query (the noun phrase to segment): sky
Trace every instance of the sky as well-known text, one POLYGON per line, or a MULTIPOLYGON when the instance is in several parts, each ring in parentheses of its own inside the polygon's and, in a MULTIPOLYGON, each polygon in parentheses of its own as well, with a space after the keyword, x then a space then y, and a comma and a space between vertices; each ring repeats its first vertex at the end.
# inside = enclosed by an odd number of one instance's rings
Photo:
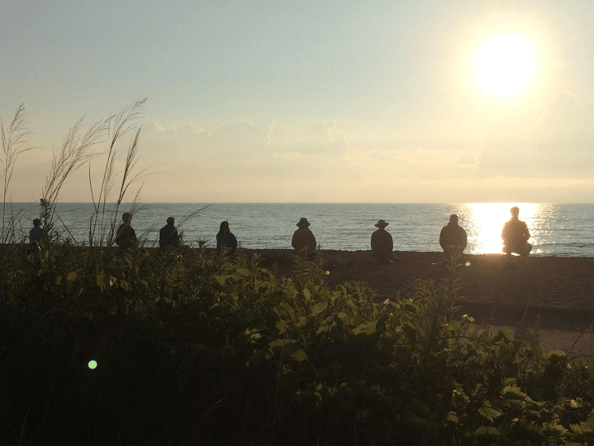
MULTIPOLYGON (((18 106, 24 103, 28 134, 22 149, 34 147, 18 156, 7 192, 7 201, 34 202, 42 196, 54 155, 75 123, 83 117, 82 132, 140 99, 147 99, 135 124, 141 126, 136 171, 146 173, 129 188, 129 202, 139 187, 142 202, 431 202, 594 202, 594 3, 590 1, 355 1, 339 0, 259 1, 45 0, 0 0, 0 117, 6 132, 18 106), (511 45, 504 46, 501 36, 514 36, 511 45)), ((97 190, 108 152, 107 135, 91 148, 96 157, 67 178, 57 201, 90 202, 97 190)), ((115 172, 120 176, 132 133, 118 140, 115 172)))

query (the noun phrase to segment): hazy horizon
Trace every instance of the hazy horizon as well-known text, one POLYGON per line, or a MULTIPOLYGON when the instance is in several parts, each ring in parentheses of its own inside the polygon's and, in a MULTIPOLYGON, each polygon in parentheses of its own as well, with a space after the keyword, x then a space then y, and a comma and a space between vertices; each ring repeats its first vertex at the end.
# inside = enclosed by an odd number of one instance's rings
MULTIPOLYGON (((414 202, 410 201, 392 202, 376 202, 372 201, 364 202, 333 202, 329 201, 323 202, 305 202, 301 201, 289 202, 260 202, 256 201, 248 202, 235 202, 231 201, 225 202, 208 202, 186 201, 173 202, 153 201, 139 201, 135 202, 129 201, 120 202, 121 206, 133 204, 141 205, 144 204, 165 204, 169 205, 182 204, 197 204, 204 205, 227 204, 309 204, 313 205, 318 204, 351 204, 355 205, 374 204, 388 204, 392 205, 403 204, 426 204, 445 205, 468 204, 507 204, 511 206, 526 204, 565 204, 567 205, 594 204, 594 202, 528 202, 514 201, 510 202, 504 201, 463 202, 414 202)), ((56 204, 92 204, 92 201, 67 201, 59 200, 56 204)), ((39 205, 39 200, 34 201, 7 201, 6 204, 28 204, 39 205)), ((114 200, 105 204, 117 204, 114 200)))
MULTIPOLYGON (((40 198, 54 150, 59 149, 69 129, 84 116, 83 130, 140 99, 148 98, 137 124, 142 125, 137 171, 148 168, 139 202, 156 203, 594 203, 594 26, 594 1, 529 1, 471 2, 459 0, 438 3, 427 0, 412 2, 374 1, 351 5, 335 0, 324 2, 199 2, 184 0, 167 3, 135 0, 64 3, 0 1, 1 85, 0 119, 7 130, 19 104, 25 104, 28 135, 24 147, 38 147, 19 156, 6 200, 14 202, 36 202, 40 198)), ((87 164, 66 180, 58 202, 91 202, 87 164)), ((89 166, 96 194, 108 147, 104 141, 93 148, 100 154, 89 166)), ((130 138, 122 138, 114 171, 121 172, 130 138)), ((131 189, 127 200, 132 201, 139 181, 131 189)))

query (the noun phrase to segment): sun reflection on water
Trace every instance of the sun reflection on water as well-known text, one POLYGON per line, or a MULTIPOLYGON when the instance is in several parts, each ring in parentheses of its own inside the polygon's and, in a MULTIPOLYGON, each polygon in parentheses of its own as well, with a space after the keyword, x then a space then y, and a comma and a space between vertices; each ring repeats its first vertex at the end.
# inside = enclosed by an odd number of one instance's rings
POLYGON ((466 231, 468 235, 468 247, 466 251, 471 254, 502 253, 502 244, 501 233, 505 222, 511 218, 510 209, 514 206, 518 206, 520 210, 519 218, 527 223, 531 236, 529 242, 534 246, 532 254, 547 254, 546 250, 541 249, 541 245, 546 245, 550 236, 550 224, 555 215, 555 210, 552 205, 536 203, 472 203, 470 204, 459 205, 459 212, 460 224, 466 231))

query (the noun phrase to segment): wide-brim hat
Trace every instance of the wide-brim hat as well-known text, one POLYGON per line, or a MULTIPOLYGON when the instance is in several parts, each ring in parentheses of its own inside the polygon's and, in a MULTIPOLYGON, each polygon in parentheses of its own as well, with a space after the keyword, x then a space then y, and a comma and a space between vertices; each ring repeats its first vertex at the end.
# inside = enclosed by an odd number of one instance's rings
POLYGON ((296 226, 301 227, 309 227, 310 225, 306 218, 301 218, 299 222, 296 225, 296 226))
POLYGON ((380 219, 376 225, 375 223, 375 227, 382 228, 384 228, 390 224, 386 222, 382 219, 380 219))

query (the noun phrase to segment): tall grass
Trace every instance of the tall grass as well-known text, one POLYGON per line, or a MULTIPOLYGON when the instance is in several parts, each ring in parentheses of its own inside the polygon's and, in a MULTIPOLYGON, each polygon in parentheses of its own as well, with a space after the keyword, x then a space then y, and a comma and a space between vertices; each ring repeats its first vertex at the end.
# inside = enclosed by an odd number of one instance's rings
POLYGON ((59 150, 54 152, 51 167, 42 190, 42 197, 40 201, 42 210, 41 217, 45 227, 45 235, 48 240, 55 239, 54 224, 55 206, 62 188, 67 178, 86 163, 99 154, 90 150, 100 142, 106 131, 108 119, 101 120, 90 126, 88 130, 83 133, 82 124, 84 118, 80 118, 68 132, 59 150))
MULTIPOLYGON (((139 140, 141 128, 137 121, 141 114, 143 106, 147 98, 133 102, 130 106, 124 108, 108 122, 107 128, 109 144, 102 177, 96 196, 93 184, 91 167, 89 163, 89 183, 91 191, 91 197, 94 207, 94 213, 90 220, 89 229, 89 246, 104 245, 110 246, 114 243, 119 209, 131 185, 145 175, 148 167, 138 172, 134 172, 138 159, 139 140), (128 133, 133 134, 126 153, 123 170, 119 182, 116 177, 116 161, 118 153, 117 143, 128 133), (117 184, 120 184, 114 201, 110 201, 114 197, 113 192, 117 184)), ((142 185, 136 191, 133 201, 133 208, 128 211, 134 213, 135 207, 142 185)))
POLYGON ((25 119, 25 106, 22 104, 17 107, 15 115, 9 126, 5 129, 4 124, 0 118, 0 132, 2 144, 2 157, 0 161, 2 163, 3 183, 2 222, 2 229, 0 235, 2 243, 6 243, 11 236, 15 226, 16 217, 12 215, 7 225, 6 219, 6 209, 8 192, 18 157, 23 153, 32 149, 35 147, 27 147, 26 137, 29 133, 28 127, 28 123, 25 119))
MULTIPOLYGON (((141 129, 137 122, 146 99, 136 101, 116 114, 100 120, 91 125, 85 132, 83 128, 83 118, 77 121, 67 134, 59 149, 54 153, 50 170, 42 190, 41 207, 41 217, 45 227, 45 235, 49 242, 59 237, 55 226, 56 222, 61 220, 55 209, 60 193, 68 177, 83 166, 88 164, 90 190, 94 211, 89 223, 89 245, 113 244, 119 208, 129 191, 130 186, 148 170, 144 169, 137 173, 134 172, 138 159, 139 138, 141 129), (91 161, 103 154, 96 147, 105 142, 108 144, 99 192, 96 197, 93 184, 91 161), (129 133, 133 134, 127 150, 120 181, 116 176, 116 162, 119 142, 129 133), (119 188, 113 204, 108 201, 113 199, 112 191, 119 181, 119 188)), ((141 187, 136 192, 132 203, 136 204, 141 187)), ((68 228, 62 223, 64 231, 69 232, 68 228)), ((72 235, 71 240, 78 244, 72 235)), ((135 210, 133 205, 131 212, 135 210)))
MULTIPOLYGON (((133 102, 116 113, 95 122, 85 130, 82 117, 70 128, 58 150, 54 151, 51 166, 42 188, 40 217, 44 225, 46 241, 50 242, 59 239, 63 233, 68 233, 68 239, 80 245, 56 211, 56 205, 63 187, 69 177, 83 166, 88 166, 88 176, 93 212, 89 219, 88 242, 89 246, 110 246, 114 244, 122 203, 131 201, 131 206, 125 211, 133 214, 141 210, 138 200, 143 184, 132 192, 133 185, 147 175, 150 167, 138 169, 141 126, 139 122, 147 99, 145 98, 133 102), (101 171, 94 173, 92 160, 104 157, 101 171), (101 144, 106 144, 106 150, 101 150, 101 144), (122 150, 122 145, 127 145, 127 149, 122 150), (128 199, 133 192, 133 199, 128 199)), ((2 148, 3 194, 1 243, 7 243, 15 231, 17 218, 13 216, 6 222, 8 194, 12 177, 18 156, 35 147, 27 147, 25 138, 29 133, 24 106, 20 104, 10 125, 6 128, 0 120, 2 148)), ((207 206, 186 214, 178 219, 178 228, 208 207, 207 206)))

